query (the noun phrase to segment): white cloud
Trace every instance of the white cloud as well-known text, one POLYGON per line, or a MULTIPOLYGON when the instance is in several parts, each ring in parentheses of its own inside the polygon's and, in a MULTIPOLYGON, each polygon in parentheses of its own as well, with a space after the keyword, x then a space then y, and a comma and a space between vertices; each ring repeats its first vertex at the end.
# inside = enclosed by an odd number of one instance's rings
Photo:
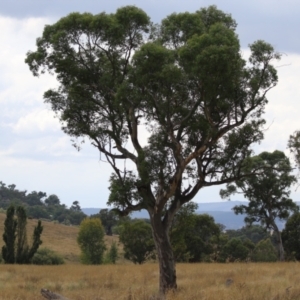
POLYGON ((296 54, 289 54, 282 57, 282 60, 278 64, 276 62, 279 79, 278 85, 269 92, 267 98, 270 100, 266 107, 266 113, 265 117, 267 121, 267 125, 268 129, 265 133, 265 140, 261 145, 271 150, 278 149, 284 151, 287 145, 287 141, 290 134, 292 134, 295 130, 300 129, 299 108, 300 110, 300 88, 299 84, 300 72, 300 55, 296 54))
POLYGON ((108 186, 108 176, 111 170, 107 164, 100 164, 95 154, 92 160, 78 160, 75 162, 55 160, 51 161, 44 161, 28 159, 27 158, 19 159, 15 157, 8 157, 4 160, 0 158, 0 180, 7 184, 15 183, 19 190, 36 191, 42 191, 48 194, 57 194, 62 202, 70 206, 74 200, 80 201, 82 207, 105 207, 109 195, 108 186))
POLYGON ((0 25, 1 29, 0 34, 1 45, 0 50, 0 104, 8 107, 12 107, 18 104, 29 107, 38 103, 42 103, 42 95, 45 90, 52 86, 57 86, 54 78, 50 76, 44 76, 40 79, 34 78, 25 62, 26 53, 30 50, 35 48, 35 42, 37 37, 41 35, 45 24, 52 22, 48 19, 44 18, 34 18, 18 20, 16 19, 0 16, 0 25))
POLYGON ((19 135, 33 135, 37 132, 56 132, 60 130, 60 125, 59 121, 55 116, 53 112, 46 109, 38 109, 30 112, 26 115, 18 119, 16 123, 12 125, 13 132, 19 135))

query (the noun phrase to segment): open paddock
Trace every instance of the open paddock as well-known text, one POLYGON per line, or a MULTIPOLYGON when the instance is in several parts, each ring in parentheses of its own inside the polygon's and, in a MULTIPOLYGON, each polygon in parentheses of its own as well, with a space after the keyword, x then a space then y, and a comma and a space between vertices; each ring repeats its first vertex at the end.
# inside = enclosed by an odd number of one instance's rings
MULTIPOLYGON (((92 266, 73 264, 57 266, 11 265, 0 265, 0 300, 27 300, 44 299, 40 293, 40 288, 46 288, 63 295, 73 300, 147 300, 157 293, 158 287, 158 267, 156 263, 142 265, 125 264, 92 266)), ((300 263, 260 263, 206 264, 177 264, 178 291, 167 296, 167 300, 215 300, 219 299, 226 300, 263 300, 300 299, 300 263)))

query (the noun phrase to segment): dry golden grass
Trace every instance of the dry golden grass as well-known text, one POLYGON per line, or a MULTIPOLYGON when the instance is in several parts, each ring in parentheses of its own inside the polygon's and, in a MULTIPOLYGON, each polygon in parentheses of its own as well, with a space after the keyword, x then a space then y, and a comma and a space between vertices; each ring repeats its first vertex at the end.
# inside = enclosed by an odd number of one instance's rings
MULTIPOLYGON (((42 221, 43 229, 42 237, 41 238, 43 242, 41 247, 46 247, 54 251, 59 254, 64 258, 66 263, 79 263, 80 250, 76 240, 79 228, 78 226, 68 226, 61 224, 57 224, 52 222, 42 221)), ((29 243, 30 243, 34 228, 37 224, 37 220, 33 220, 27 219, 27 234, 29 243)), ((4 229, 4 221, 6 217, 6 214, 0 212, 0 250, 3 245, 3 241, 2 236, 4 229)), ((106 236, 105 241, 108 249, 113 241, 118 242, 118 236, 106 236)))
MULTIPOLYGON (((0 300, 26 300, 43 299, 40 293, 40 288, 46 288, 62 294, 73 300, 147 300, 158 292, 158 265, 154 263, 149 263, 141 266, 132 264, 120 259, 117 265, 85 266, 79 264, 79 255, 80 251, 76 242, 78 227, 67 226, 43 221, 44 231, 42 235, 43 246, 51 249, 63 256, 68 263, 60 266, 8 265, 0 265, 0 300)), ((300 265, 296 263, 273 263, 267 264, 241 263, 233 264, 177 264, 178 286, 178 292, 167 295, 167 300, 215 300, 219 299, 226 300, 300 300, 300 265)), ((31 237, 36 220, 28 220, 28 237, 31 237)), ((0 234, 2 237, 5 214, 0 214, 0 234)), ((118 241, 118 237, 105 237, 108 248, 113 241, 118 241)), ((2 238, 0 239, 0 248, 3 244, 2 238)))
MULTIPOLYGON (((43 299, 40 293, 40 288, 47 288, 74 300, 119 300, 145 300, 156 294, 158 287, 158 264, 132 265, 111 265, 93 266, 73 265, 69 264, 62 266, 4 265, 0 265, 0 300, 26 300, 43 299)), ((195 300, 199 299, 212 300, 285 300, 300 299, 300 265, 296 263, 263 263, 259 264, 249 263, 238 263, 234 264, 177 264, 178 286, 178 292, 167 295, 167 300, 195 300), (230 285, 226 285, 228 278, 233 281, 230 285)))

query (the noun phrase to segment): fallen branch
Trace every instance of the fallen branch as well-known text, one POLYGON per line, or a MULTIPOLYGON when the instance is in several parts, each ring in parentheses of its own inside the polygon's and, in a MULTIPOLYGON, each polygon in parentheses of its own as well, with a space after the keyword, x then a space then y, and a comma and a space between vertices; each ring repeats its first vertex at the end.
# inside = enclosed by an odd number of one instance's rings
POLYGON ((45 289, 42 288, 41 291, 42 296, 49 300, 71 300, 61 295, 50 291, 51 290, 45 289))

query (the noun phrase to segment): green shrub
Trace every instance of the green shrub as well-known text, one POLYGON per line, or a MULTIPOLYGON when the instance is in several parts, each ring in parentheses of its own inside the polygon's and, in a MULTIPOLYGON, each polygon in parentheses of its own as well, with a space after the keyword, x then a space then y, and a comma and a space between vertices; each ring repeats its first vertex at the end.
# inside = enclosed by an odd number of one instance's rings
POLYGON ((33 257, 32 262, 33 264, 40 265, 57 265, 64 264, 64 259, 59 255, 52 250, 47 248, 40 248, 42 249, 38 249, 38 250, 33 257))
POLYGON ((77 241, 81 250, 80 258, 82 263, 87 264, 94 264, 94 265, 103 263, 103 257, 106 247, 104 241, 104 237, 105 233, 100 219, 96 218, 86 218, 81 222, 78 234, 77 241))
POLYGON ((266 239, 259 242, 255 247, 251 256, 251 260, 255 262, 273 262, 277 261, 277 254, 276 250, 272 244, 271 240, 270 239, 266 239))
POLYGON ((105 253, 103 261, 104 264, 115 264, 117 259, 118 259, 119 254, 118 253, 117 243, 114 241, 111 245, 110 249, 105 253))
POLYGON ((243 261, 247 259, 250 250, 245 246, 244 246, 242 241, 240 239, 236 238, 232 238, 226 243, 221 252, 220 258, 220 262, 230 262, 239 261, 237 260, 243 261))

